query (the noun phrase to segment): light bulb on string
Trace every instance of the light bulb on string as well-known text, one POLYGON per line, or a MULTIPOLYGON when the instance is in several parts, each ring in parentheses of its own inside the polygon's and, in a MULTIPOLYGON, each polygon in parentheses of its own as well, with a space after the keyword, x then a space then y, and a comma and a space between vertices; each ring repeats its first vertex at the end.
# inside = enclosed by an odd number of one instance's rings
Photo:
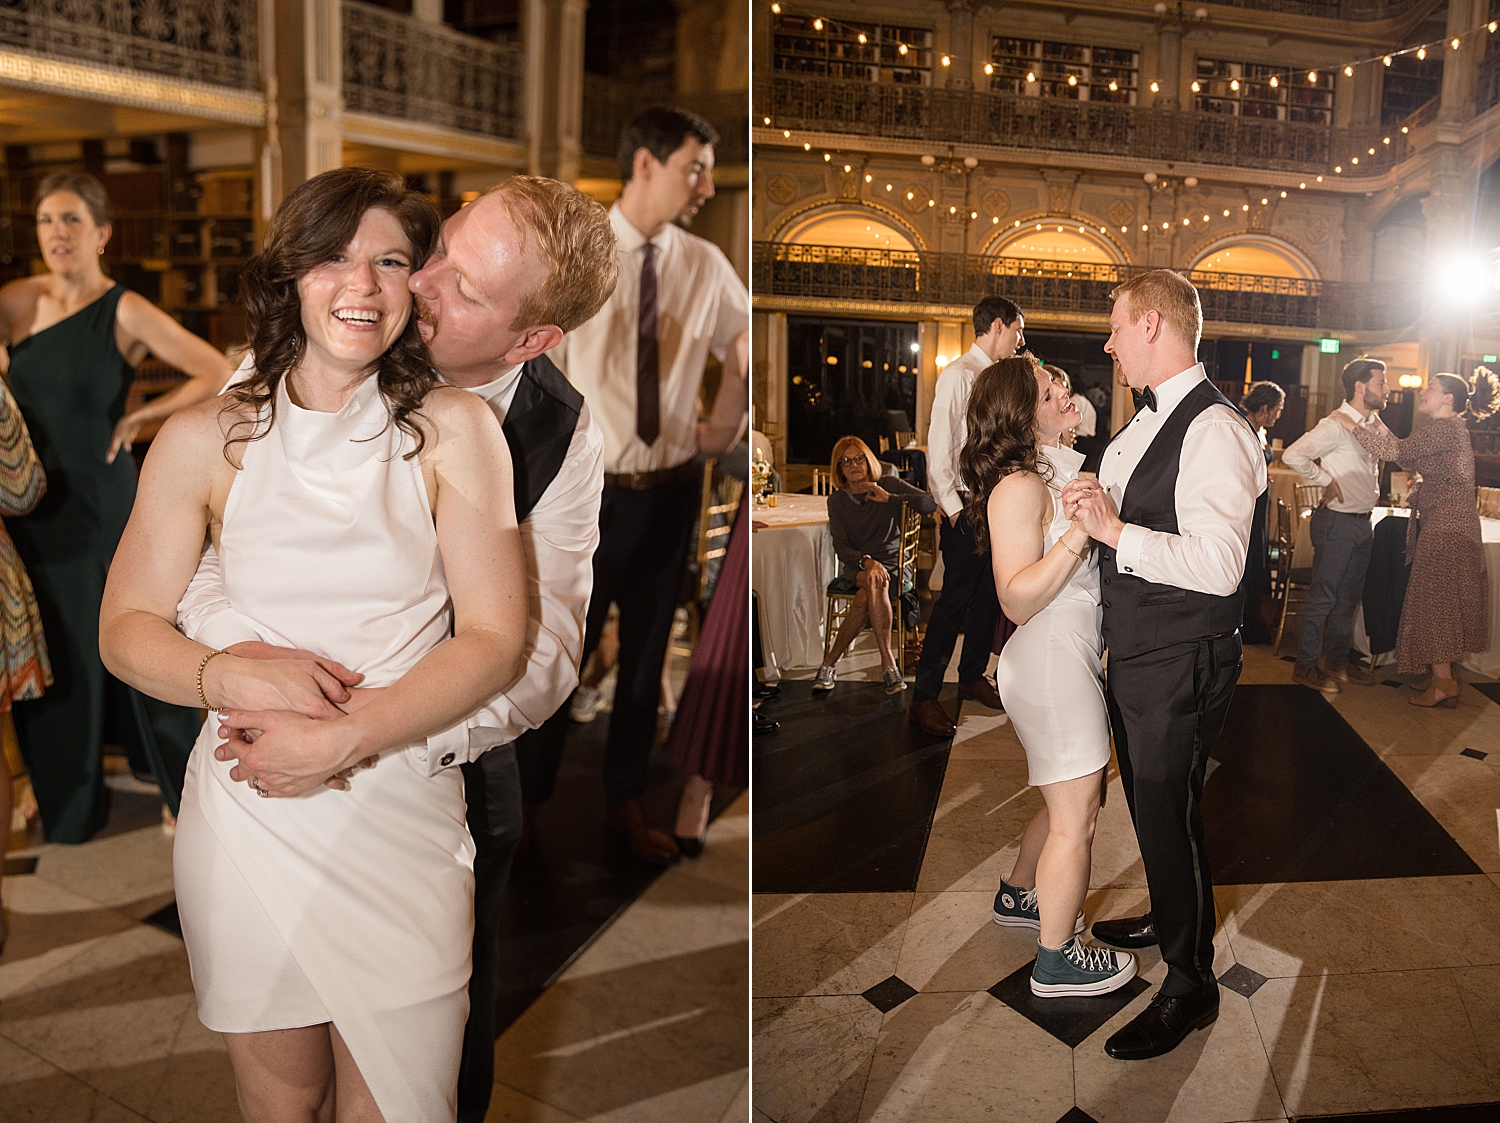
POLYGON ((1352 65, 1346 65, 1344 68, 1344 73, 1346 77, 1352 77, 1354 72, 1352 65))
POLYGON ((1067 82, 1070 87, 1075 87, 1078 83, 1077 75, 1069 75, 1067 81, 1067 82))
POLYGON ((1159 93, 1160 89, 1159 82, 1153 81, 1150 85, 1150 89, 1152 93, 1159 93))
POLYGON ((986 75, 992 75, 994 71, 993 63, 986 63, 984 67, 984 71, 986 75))
POLYGON ((863 45, 867 43, 867 37, 865 33, 861 32, 858 36, 858 42, 863 45))
POLYGON ((1026 83, 1036 83, 1036 78, 1035 73, 1029 71, 1026 76, 1026 83))
POLYGON ((815 30, 821 31, 823 28, 823 22, 821 18, 814 19, 813 25, 815 30))
POLYGON ((1269 80, 1269 85, 1273 88, 1279 88, 1279 79, 1276 75, 1272 75, 1269 80))
POLYGON ((1418 47, 1417 56, 1419 60, 1425 60, 1426 56, 1426 46, 1418 47))
POLYGON ((1461 41, 1457 36, 1450 41, 1451 48, 1455 50, 1459 49, 1461 41))
POLYGON ((904 42, 899 44, 898 49, 899 53, 904 56, 908 53, 908 47, 904 42))
POLYGON ((946 67, 950 66, 951 62, 950 56, 946 55, 943 55, 940 61, 942 66, 946 67))
POLYGON ((1230 90, 1237 92, 1240 88, 1240 83, 1238 79, 1232 79, 1230 83, 1230 90))
POLYGON ((1392 56, 1386 55, 1382 60, 1384 66, 1389 67, 1392 65, 1392 56))
POLYGON ((1308 71, 1308 81, 1312 84, 1316 84, 1318 77, 1316 71, 1308 71))

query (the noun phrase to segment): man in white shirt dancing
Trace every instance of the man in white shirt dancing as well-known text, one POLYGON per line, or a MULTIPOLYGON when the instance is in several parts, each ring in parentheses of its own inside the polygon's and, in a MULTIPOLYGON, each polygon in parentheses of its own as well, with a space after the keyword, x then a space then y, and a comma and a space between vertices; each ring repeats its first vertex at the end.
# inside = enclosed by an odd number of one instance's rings
POLYGON ((1196 291, 1184 277, 1169 270, 1152 270, 1115 289, 1107 347, 1137 399, 1137 413, 1105 449, 1098 480, 1080 478, 1063 489, 1064 511, 1099 541, 1103 636, 1109 654, 1106 696, 1121 775, 1147 874, 1153 911, 1142 917, 1097 922, 1092 933, 1103 942, 1134 948, 1159 942, 1168 975, 1148 1008, 1106 1041, 1105 1052, 1120 1060, 1159 1056, 1217 1018, 1219 997, 1213 966, 1214 900, 1199 808, 1208 752, 1221 731, 1241 668, 1242 581, 1255 502, 1266 485, 1266 468, 1257 437, 1239 411, 1209 382, 1195 356, 1203 319, 1196 291))
MULTIPOLYGON (((1302 636, 1292 680, 1326 694, 1340 693, 1340 683, 1369 685, 1376 681, 1370 671, 1348 662, 1354 615, 1361 601, 1374 536, 1370 516, 1379 493, 1379 462, 1333 416, 1326 417, 1282 452, 1285 465, 1324 489, 1322 500, 1310 517, 1310 534, 1314 551, 1313 572, 1303 612, 1302 636)), ((1334 412, 1347 414, 1358 426, 1367 426, 1389 396, 1384 362, 1360 357, 1344 367, 1342 378, 1347 400, 1334 412)))
POLYGON ((964 512, 964 494, 960 488, 959 457, 967 436, 966 416, 972 384, 979 373, 997 361, 1011 357, 1024 343, 1024 318, 1018 306, 1004 297, 992 296, 982 299, 972 311, 976 340, 967 353, 948 364, 938 379, 928 424, 928 489, 937 500, 944 583, 929 621, 917 667, 910 720, 931 736, 952 737, 957 727, 937 699, 960 629, 965 636, 959 668, 959 694, 994 709, 1003 708, 994 684, 985 677, 999 611, 988 550, 978 554, 964 512))

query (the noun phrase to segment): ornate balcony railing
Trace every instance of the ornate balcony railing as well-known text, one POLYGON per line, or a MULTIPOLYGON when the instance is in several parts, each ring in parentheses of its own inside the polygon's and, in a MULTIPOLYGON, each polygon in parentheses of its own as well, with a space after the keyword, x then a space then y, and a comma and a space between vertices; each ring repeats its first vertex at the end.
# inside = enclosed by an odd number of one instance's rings
POLYGON ((670 89, 630 87, 604 76, 584 73, 582 148, 587 155, 612 159, 616 157, 622 131, 631 116, 640 109, 655 103, 676 104, 697 113, 714 126, 721 137, 714 153, 718 165, 742 165, 748 162, 749 140, 749 99, 747 91, 715 91, 675 96, 670 89))
MULTIPOLYGON (((1146 268, 1140 266, 1064 263, 948 253, 910 252, 759 242, 754 245, 752 289, 759 298, 798 298, 913 306, 970 307, 986 295, 1002 295, 1016 301, 1024 310, 1107 315, 1111 308, 1110 291, 1146 268)), ((1401 284, 1336 282, 1204 271, 1187 274, 1198 289, 1206 321, 1329 331, 1369 330, 1409 322, 1414 316, 1410 287, 1401 284)))
POLYGON ((50 56, 243 89, 258 89, 257 23, 258 9, 255 0, 0 0, 0 44, 50 56))
POLYGON ((346 108, 501 138, 518 139, 521 135, 521 59, 518 47, 496 43, 351 0, 342 4, 344 60, 343 87, 346 108))
POLYGON ((779 76, 757 85, 756 121, 769 116, 774 128, 952 144, 1072 152, 1319 174, 1340 174, 1351 177, 1378 175, 1405 159, 1411 149, 1397 126, 1332 129, 1310 124, 1057 99, 815 78, 779 76))
POLYGON ((1257 11, 1331 19, 1369 22, 1396 18, 1409 14, 1424 4, 1427 0, 1212 0, 1215 5, 1257 11))

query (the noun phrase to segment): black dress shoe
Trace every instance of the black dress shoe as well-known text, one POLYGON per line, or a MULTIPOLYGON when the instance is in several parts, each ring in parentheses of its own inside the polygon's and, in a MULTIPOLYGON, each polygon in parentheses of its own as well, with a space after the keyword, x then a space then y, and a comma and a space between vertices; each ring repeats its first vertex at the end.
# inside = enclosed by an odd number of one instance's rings
POLYGON ((1152 915, 1149 910, 1143 916, 1108 919, 1096 922, 1091 929, 1094 938, 1113 947, 1131 949, 1152 946, 1158 942, 1152 915))
POLYGON ((753 713, 753 733, 757 735, 773 735, 779 733, 780 723, 764 716, 757 708, 753 713))
POLYGON ((779 682, 770 684, 764 683, 757 679, 753 681, 752 690, 752 697, 759 699, 779 699, 781 689, 779 682))
POLYGON ((697 858, 703 853, 706 836, 688 837, 674 835, 679 851, 688 858, 697 858))
POLYGON ((1217 983, 1195 995, 1184 997, 1170 997, 1159 992, 1145 1010, 1107 1040, 1104 1051, 1112 1058, 1124 1060, 1138 1060, 1161 1056, 1175 1049, 1192 1031, 1210 1026, 1216 1019, 1220 1008, 1217 983))

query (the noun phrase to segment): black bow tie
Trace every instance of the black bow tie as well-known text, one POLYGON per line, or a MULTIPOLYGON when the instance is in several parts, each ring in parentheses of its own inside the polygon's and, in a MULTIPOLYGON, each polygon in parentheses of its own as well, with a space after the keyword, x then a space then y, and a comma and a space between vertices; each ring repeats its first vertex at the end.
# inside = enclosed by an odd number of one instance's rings
POLYGON ((1147 387, 1142 390, 1131 389, 1135 411, 1139 412, 1143 406, 1153 411, 1157 410, 1157 400, 1153 388, 1147 387))

